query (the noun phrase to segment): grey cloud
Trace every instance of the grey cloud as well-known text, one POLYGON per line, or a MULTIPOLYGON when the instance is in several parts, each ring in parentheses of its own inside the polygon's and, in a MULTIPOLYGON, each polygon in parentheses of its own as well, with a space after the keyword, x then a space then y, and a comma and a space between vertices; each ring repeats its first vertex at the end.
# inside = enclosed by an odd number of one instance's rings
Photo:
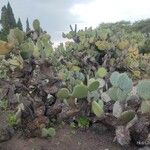
MULTIPOLYGON (((78 17, 72 15, 69 11, 69 10, 74 4, 81 3, 85 3, 91 1, 89 0, 80 0, 10 0, 10 2, 13 8, 16 18, 19 17, 21 18, 24 25, 25 25, 25 21, 28 16, 30 23, 31 24, 34 19, 37 18, 40 20, 42 27, 50 33, 53 39, 53 40, 57 41, 62 40, 61 35, 60 33, 69 29, 69 25, 72 24, 79 22, 78 17)), ((0 9, 3 5, 7 4, 7 0, 0 0, 2 1, 0 4, 0 9)))

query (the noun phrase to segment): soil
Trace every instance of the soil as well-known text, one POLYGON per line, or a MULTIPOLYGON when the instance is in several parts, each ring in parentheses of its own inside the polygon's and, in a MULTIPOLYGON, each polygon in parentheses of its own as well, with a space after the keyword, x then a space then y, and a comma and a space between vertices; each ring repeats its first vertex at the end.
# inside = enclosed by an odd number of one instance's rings
MULTIPOLYGON (((46 139, 38 138, 34 138, 26 139, 19 134, 15 135, 9 140, 5 142, 0 143, 0 150, 127 150, 137 150, 137 148, 133 146, 132 146, 125 148, 122 147, 113 141, 114 135, 115 134, 110 131, 106 130, 106 128, 100 128, 98 133, 96 130, 98 129, 94 128, 91 128, 87 130, 82 130, 80 129, 76 130, 72 129, 69 125, 64 124, 57 127, 56 131, 56 135, 52 138, 46 139)), ((0 117, 1 122, 0 123, 0 128, 4 127, 6 124, 6 114, 1 112, 0 117)))
POLYGON ((57 132, 56 136, 50 139, 41 139, 37 138, 29 139, 24 139, 16 135, 10 140, 6 142, 0 144, 0 150, 126 150, 126 149, 131 150, 138 149, 134 147, 123 148, 119 145, 115 143, 111 142, 113 141, 113 134, 109 132, 106 133, 101 135, 96 134, 90 130, 86 131, 77 130, 75 133, 72 133, 70 128, 68 127, 61 127, 61 128, 57 130, 57 132))
MULTIPOLYGON (((114 137, 114 133, 106 128, 107 127, 98 126, 92 127, 86 130, 84 129, 79 129, 75 130, 68 125, 64 124, 63 124, 56 127, 56 135, 52 138, 47 139, 39 138, 25 138, 19 134, 14 135, 11 139, 5 142, 0 143, 0 150, 137 150, 138 148, 132 145, 133 146, 127 147, 122 147, 118 144, 115 142, 113 142, 114 137)), ((6 120, 6 111, 5 113, 1 112, 0 115, 0 120, 1 120, 0 124, 0 128, 1 128, 5 127, 7 123, 6 120)))

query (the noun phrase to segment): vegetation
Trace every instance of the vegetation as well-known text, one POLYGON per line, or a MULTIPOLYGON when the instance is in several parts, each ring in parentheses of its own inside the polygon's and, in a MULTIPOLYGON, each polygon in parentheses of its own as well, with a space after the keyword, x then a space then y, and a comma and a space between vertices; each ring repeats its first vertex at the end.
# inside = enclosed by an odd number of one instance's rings
MULTIPOLYGON (((77 30, 77 24, 74 29, 70 26, 71 32, 64 34, 63 32, 63 37, 71 40, 62 45, 62 43, 54 50, 52 46, 51 38, 41 27, 40 23, 37 19, 33 21, 33 29, 30 29, 28 19, 27 24, 26 32, 22 31, 21 21, 19 19, 17 29, 13 18, 14 27, 8 27, 2 23, 3 31, 6 26, 9 33, 6 41, 0 41, 0 95, 1 107, 5 110, 10 109, 12 113, 8 117, 8 124, 14 127, 15 130, 22 129, 24 136, 31 137, 53 137, 55 134, 55 124, 63 121, 80 128, 88 128, 95 124, 105 125, 106 127, 115 131, 116 136, 115 138, 120 145, 129 145, 132 141, 136 144, 142 142, 146 143, 149 139, 150 117, 150 62, 150 50, 148 46, 149 38, 149 20, 134 23, 126 22, 121 22, 106 24, 102 24, 98 27, 94 29, 90 28, 85 28, 85 30, 77 30)), ((3 12, 9 8, 10 10, 10 3, 7 8, 3 7, 3 12)), ((5 19, 1 19, 3 23, 5 19)))
POLYGON ((18 21, 16 21, 12 8, 9 2, 8 2, 7 6, 4 5, 1 10, 1 16, 0 23, 2 28, 0 32, 0 40, 8 41, 7 40, 7 36, 9 33, 10 29, 16 28, 17 26, 20 30, 24 30, 23 29, 22 23, 20 18, 18 18, 18 21))

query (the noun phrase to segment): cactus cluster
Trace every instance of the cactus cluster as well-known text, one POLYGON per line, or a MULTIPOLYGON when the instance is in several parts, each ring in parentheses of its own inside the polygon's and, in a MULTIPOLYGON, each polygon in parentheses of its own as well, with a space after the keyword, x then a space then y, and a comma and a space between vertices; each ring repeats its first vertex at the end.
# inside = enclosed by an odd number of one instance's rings
POLYGON ((17 28, 13 29, 11 29, 9 34, 8 37, 8 41, 9 43, 13 43, 14 45, 18 45, 22 43, 23 42, 25 37, 25 33, 17 28))
POLYGON ((146 79, 148 80, 145 79, 145 80, 140 81, 137 86, 137 94, 144 100, 150 100, 150 80, 146 79))
POLYGON ((100 118, 104 112, 103 109, 103 104, 99 103, 95 101, 93 101, 92 104, 92 111, 96 116, 100 118))
POLYGON ((34 31, 30 31, 30 32, 26 34, 22 31, 17 28, 13 29, 11 29, 9 34, 8 37, 8 43, 4 42, 2 43, 1 41, 1 48, 0 55, 2 55, 9 52, 16 46, 20 49, 20 53, 23 59, 27 59, 33 56, 36 58, 42 57, 43 58, 47 58, 51 56, 52 54, 53 49, 52 46, 52 42, 50 41, 50 37, 47 33, 43 32, 40 26, 40 23, 37 19, 33 21, 33 25, 34 31))
MULTIPOLYGON (((73 30, 72 26, 70 26, 71 30, 69 33, 65 34, 63 32, 63 37, 66 38, 71 39, 75 42, 69 41, 71 42, 68 41, 65 46, 66 50, 74 56, 75 55, 80 52, 86 51, 91 54, 90 55, 95 57, 96 56, 103 55, 103 59, 98 57, 98 60, 97 60, 99 64, 109 68, 114 68, 114 70, 118 70, 124 69, 130 73, 134 78, 141 78, 142 72, 140 65, 140 51, 141 47, 143 47, 147 37, 146 35, 139 32, 130 32, 130 29, 132 29, 132 25, 128 22, 117 22, 119 23, 109 24, 102 24, 98 27, 94 29, 90 28, 87 28, 80 30, 77 31, 77 26, 75 26, 75 30, 73 30), (109 59, 105 58, 109 55, 109 59), (72 54, 75 52, 76 50, 76 54, 72 54)), ((73 58, 78 60, 79 62, 80 60, 79 56, 78 58, 73 58)))
POLYGON ((148 78, 150 75, 150 54, 143 54, 145 55, 140 54, 139 58, 140 57, 139 65, 141 72, 141 76, 144 78, 148 78))
POLYGON ((115 101, 119 101, 117 100, 121 101, 126 100, 126 99, 131 91, 132 89, 133 84, 131 79, 130 79, 126 73, 121 73, 121 74, 117 72, 113 72, 111 76, 110 77, 110 81, 112 85, 112 86, 108 91, 108 93, 111 99, 115 101))
MULTIPOLYGON (((76 123, 80 127, 88 127, 95 124, 103 124, 116 130, 116 137, 118 142, 122 145, 129 143, 133 139, 137 141, 134 135, 144 135, 146 139, 148 136, 148 131, 150 124, 149 120, 150 108, 150 95, 149 64, 149 54, 145 55, 139 54, 139 48, 143 46, 144 40, 143 34, 128 31, 123 27, 130 24, 124 22, 117 24, 101 24, 97 29, 87 28, 77 31, 77 24, 74 30, 72 26, 70 26, 71 31, 67 34, 63 34, 64 38, 73 39, 64 44, 60 44, 54 51, 52 47, 51 38, 47 33, 43 31, 38 20, 37 19, 33 21, 33 30, 29 31, 25 33, 16 28, 11 30, 8 36, 8 42, 0 41, 0 55, 5 55, 0 58, 0 102, 8 98, 8 104, 15 106, 18 104, 17 116, 19 116, 21 127, 23 126, 28 133, 33 130, 40 129, 42 137, 51 137, 55 135, 55 130, 50 127, 58 118, 61 120, 76 123), (132 77, 143 77, 147 78, 140 81, 136 84, 132 77), (139 130, 140 127, 145 128, 145 130, 139 130), (133 89, 137 89, 133 94, 133 89), (19 107, 21 102, 21 108, 19 107)), ((16 107, 14 111, 16 113, 16 107)))
POLYGON ((72 93, 69 93, 69 90, 67 88, 63 88, 58 91, 57 96, 60 98, 65 99, 69 97, 69 96, 75 98, 79 99, 86 98, 88 96, 88 92, 96 91, 99 87, 99 83, 100 85, 99 81, 96 80, 92 81, 93 79, 91 79, 89 84, 88 86, 83 84, 84 83, 78 84, 77 85, 73 87, 73 89, 72 93))

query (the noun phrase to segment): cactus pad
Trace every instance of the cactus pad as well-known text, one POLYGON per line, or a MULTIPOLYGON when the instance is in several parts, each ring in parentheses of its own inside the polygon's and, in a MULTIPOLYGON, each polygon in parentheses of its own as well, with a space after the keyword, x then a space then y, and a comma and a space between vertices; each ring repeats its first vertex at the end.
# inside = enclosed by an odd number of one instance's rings
POLYGON ((103 109, 100 105, 100 104, 95 101, 93 101, 92 104, 92 109, 93 113, 98 117, 102 117, 101 116, 103 113, 103 109))
POLYGON ((57 94, 57 97, 64 99, 67 99, 69 96, 69 90, 65 88, 63 88, 59 90, 57 94))
POLYGON ((87 86, 80 84, 82 85, 76 85, 73 90, 72 96, 76 98, 80 98, 78 99, 83 98, 87 97, 88 91, 88 90, 87 86))
POLYGON ((137 90, 137 94, 142 98, 145 100, 150 100, 150 80, 146 79, 144 80, 143 80, 138 83, 137 90))

